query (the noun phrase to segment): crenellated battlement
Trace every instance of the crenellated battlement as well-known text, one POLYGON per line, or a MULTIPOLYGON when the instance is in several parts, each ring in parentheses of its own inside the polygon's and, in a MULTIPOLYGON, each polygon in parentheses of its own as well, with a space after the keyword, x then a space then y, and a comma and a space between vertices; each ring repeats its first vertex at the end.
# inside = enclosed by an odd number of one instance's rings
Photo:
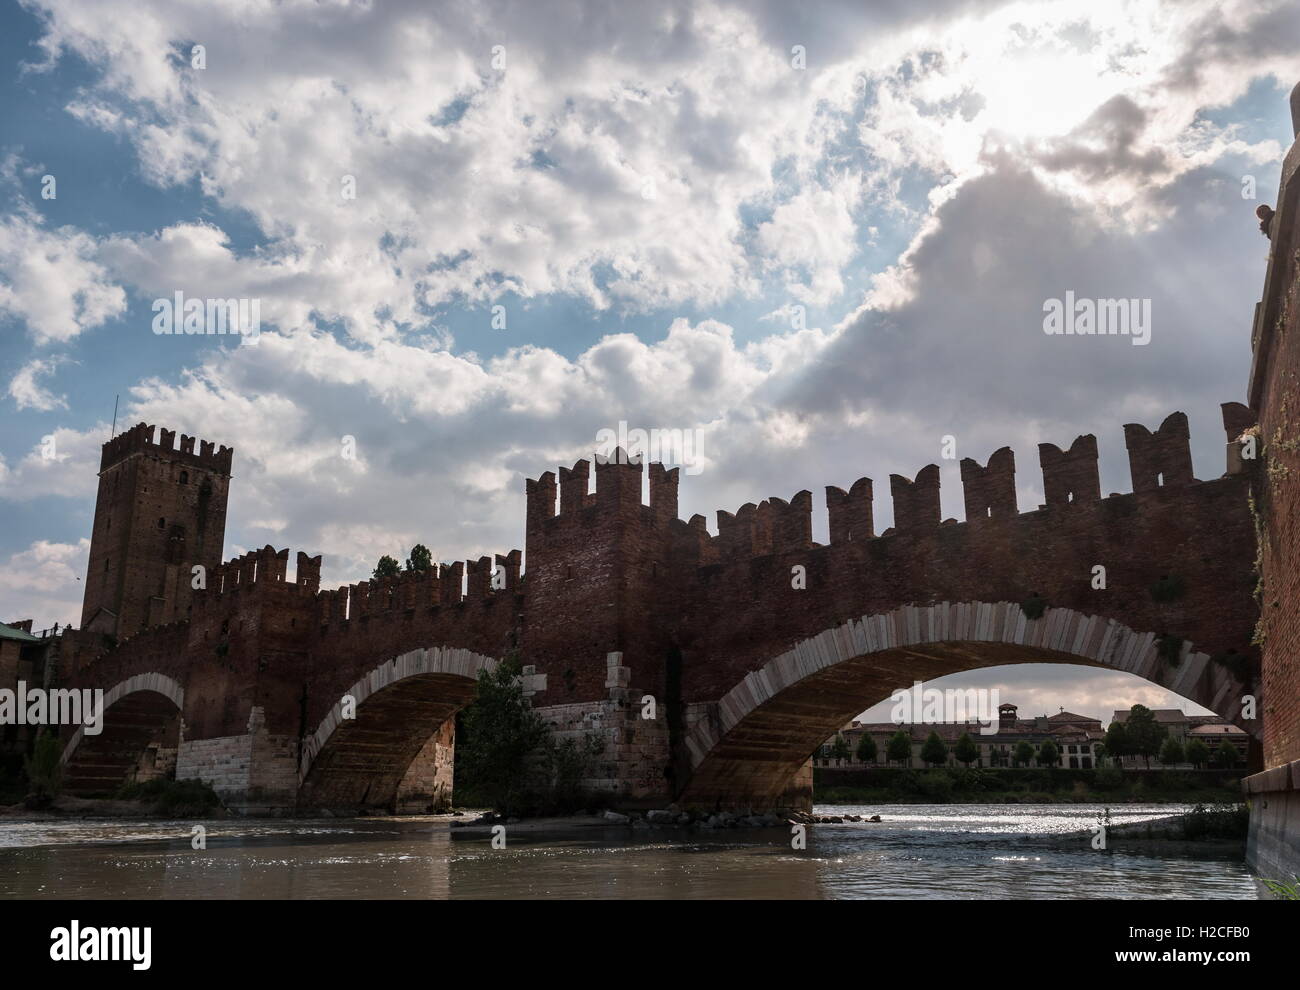
POLYGON ((1124 433, 1129 455, 1133 492, 1144 492, 1160 488, 1186 485, 1194 482, 1190 445, 1190 435, 1187 417, 1183 412, 1174 412, 1168 416, 1154 433, 1141 424, 1124 424, 1124 433))
POLYGON ((930 464, 920 470, 912 481, 899 474, 890 474, 891 495, 893 500, 895 532, 935 527, 941 522, 940 488, 940 472, 937 465, 930 464))
MULTIPOLYGON (((705 517, 696 515, 688 522, 674 521, 674 553, 684 560, 704 565, 816 546, 811 541, 811 497, 806 490, 787 503, 778 498, 746 504, 734 512, 718 510, 718 536, 708 534, 705 517)), ((1175 411, 1154 432, 1137 423, 1124 426, 1135 493, 1196 484, 1191 468, 1190 437, 1185 414, 1175 411)), ((1051 442, 1038 444, 1045 503, 1032 512, 1101 500, 1096 436, 1078 435, 1066 451, 1051 442)), ((1012 519, 1022 515, 1017 502, 1014 451, 1004 446, 991 454, 985 466, 971 457, 960 461, 966 521, 1012 519)), ((940 471, 933 463, 921 469, 913 480, 895 473, 889 477, 895 525, 881 536, 937 529, 941 524, 940 471)), ((825 494, 831 547, 880 538, 874 532, 873 480, 863 477, 847 490, 828 485, 825 494)), ((1255 425, 1256 415, 1246 406, 1234 402, 1221 405, 1228 446, 1227 475, 1244 472, 1240 452, 1245 434, 1255 425)))
POLYGON ((1094 434, 1079 435, 1066 452, 1051 443, 1039 443, 1040 468, 1043 476, 1045 501, 1048 507, 1076 502, 1092 502, 1100 499, 1100 487, 1097 443, 1094 434))
POLYGON ((722 510, 718 511, 717 558, 725 560, 805 549, 812 546, 811 530, 812 498, 811 492, 804 490, 795 494, 789 502, 774 496, 758 504, 748 503, 733 514, 722 510))
MULTIPOLYGON (((664 539, 664 552, 680 566, 695 567, 812 548, 812 495, 801 490, 788 501, 775 497, 744 504, 734 511, 717 510, 717 535, 710 534, 705 517, 697 514, 687 521, 677 518, 679 469, 649 464, 649 507, 640 503, 642 463, 619 452, 596 466, 596 493, 589 492, 592 462, 584 458, 555 474, 549 471, 526 482, 529 567, 546 562, 563 568, 582 551, 574 534, 602 524, 601 507, 637 506, 642 514, 621 517, 621 526, 640 525, 664 539), (568 525, 580 527, 566 536, 568 525)), ((827 485, 825 495, 831 547, 903 533, 920 533, 941 526, 940 468, 930 463, 912 477, 890 474, 894 525, 882 535, 875 532, 873 479, 861 477, 847 490, 827 485)), ((1174 411, 1153 431, 1137 423, 1123 427, 1135 493, 1194 484, 1187 415, 1174 411)), ((1101 497, 1097 437, 1088 434, 1077 436, 1066 450, 1049 441, 1037 445, 1045 503, 1030 512, 1100 501, 1101 497)), ((966 521, 1006 521, 1022 515, 1017 499, 1015 453, 1009 446, 994 451, 984 465, 969 456, 959 462, 966 521)), ((1228 446, 1228 474, 1241 474, 1240 445, 1256 418, 1249 408, 1236 402, 1223 404, 1222 411, 1228 446)), ((480 593, 492 566, 488 557, 469 564, 472 598, 480 593)))
POLYGON ((269 544, 260 549, 250 551, 220 564, 208 578, 207 591, 217 597, 261 584, 277 584, 301 590, 305 593, 315 595, 319 589, 322 556, 310 557, 299 550, 296 559, 296 581, 287 581, 289 548, 277 551, 269 544))
POLYGON ((100 471, 104 471, 138 453, 169 457, 178 461, 227 476, 231 473, 233 449, 223 445, 216 449, 212 442, 200 440, 188 435, 181 435, 179 445, 176 439, 176 432, 144 423, 140 423, 105 442, 102 448, 100 471), (159 431, 155 441, 155 430, 159 431), (195 451, 196 441, 199 449, 195 451))
POLYGON ((967 521, 986 518, 1007 518, 1019 513, 1016 499, 1014 454, 1009 447, 1002 447, 991 455, 986 466, 981 466, 973 458, 963 458, 960 467, 966 517, 967 521))
POLYGON ((501 595, 518 593, 521 583, 522 552, 516 548, 507 554, 485 555, 475 560, 435 564, 428 571, 403 571, 397 575, 364 581, 316 593, 318 618, 320 626, 337 625, 354 619, 472 601, 491 600, 501 595))

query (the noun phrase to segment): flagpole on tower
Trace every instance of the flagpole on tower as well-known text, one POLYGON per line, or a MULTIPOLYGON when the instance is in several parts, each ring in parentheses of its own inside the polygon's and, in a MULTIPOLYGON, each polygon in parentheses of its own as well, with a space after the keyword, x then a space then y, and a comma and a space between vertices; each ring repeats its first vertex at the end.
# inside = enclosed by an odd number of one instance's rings
POLYGON ((115 434, 115 429, 118 410, 118 403, 120 398, 120 394, 115 396, 115 401, 112 426, 110 436, 110 440, 115 434))

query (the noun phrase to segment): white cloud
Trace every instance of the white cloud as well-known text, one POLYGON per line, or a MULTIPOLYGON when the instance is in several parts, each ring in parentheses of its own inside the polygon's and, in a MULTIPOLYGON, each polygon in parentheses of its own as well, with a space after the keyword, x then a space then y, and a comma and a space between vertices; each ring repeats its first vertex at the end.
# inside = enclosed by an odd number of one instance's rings
POLYGON ((0 598, 8 611, 0 617, 0 621, 10 622, 29 618, 34 621, 34 629, 47 628, 57 622, 61 625, 75 625, 79 622, 83 593, 82 579, 85 573, 90 540, 84 538, 75 543, 58 543, 42 540, 32 543, 25 549, 11 554, 0 565, 0 598))
POLYGON ((23 213, 0 216, 0 314, 21 318, 38 345, 67 341, 117 315, 125 309, 125 295, 121 287, 110 281, 104 268, 95 259, 96 244, 94 238, 68 227, 49 231, 36 219, 23 213))
POLYGON ((8 392, 19 410, 30 409, 46 412, 56 409, 67 409, 66 397, 53 394, 36 379, 52 374, 60 361, 54 359, 48 360, 33 359, 22 366, 9 383, 8 392))
POLYGON ((90 499, 96 490, 102 444, 110 435, 110 424, 101 422, 85 432, 61 427, 38 439, 13 467, 0 458, 0 498, 22 501, 51 496, 90 499))

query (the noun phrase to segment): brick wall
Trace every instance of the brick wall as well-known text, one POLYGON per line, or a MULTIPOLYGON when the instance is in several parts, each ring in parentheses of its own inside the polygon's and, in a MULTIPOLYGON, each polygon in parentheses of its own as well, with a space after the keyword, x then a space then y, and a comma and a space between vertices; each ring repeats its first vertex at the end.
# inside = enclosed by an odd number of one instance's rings
POLYGON ((1269 227, 1269 259, 1263 298, 1257 309, 1253 337, 1254 357, 1250 388, 1251 405, 1258 410, 1260 454, 1255 471, 1253 497, 1259 532, 1260 608, 1258 639, 1262 640, 1265 726, 1264 751, 1265 765, 1272 768, 1300 758, 1300 584, 1300 175, 1300 145, 1298 141, 1286 156, 1276 210, 1269 227))

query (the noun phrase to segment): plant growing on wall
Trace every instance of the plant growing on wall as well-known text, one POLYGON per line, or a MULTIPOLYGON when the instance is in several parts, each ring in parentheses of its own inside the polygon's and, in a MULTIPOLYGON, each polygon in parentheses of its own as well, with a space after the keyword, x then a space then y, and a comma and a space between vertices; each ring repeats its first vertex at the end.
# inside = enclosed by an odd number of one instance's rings
POLYGON ((61 745, 55 733, 47 729, 41 731, 35 742, 32 754, 24 760, 24 769, 29 782, 30 790, 26 800, 28 807, 35 808, 48 805, 61 789, 62 781, 61 745))
POLYGON ((1037 592, 1032 592, 1031 595, 1022 602, 1020 607, 1027 618, 1031 620, 1036 620, 1042 617, 1047 606, 1046 600, 1039 596, 1037 592))
POLYGON ((1149 587, 1150 593, 1154 601, 1161 603, 1166 603, 1178 600, 1184 596, 1186 591, 1186 585, 1183 577, 1176 575, 1163 575, 1149 587))
POLYGON ((1160 659, 1170 666, 1176 666, 1180 661, 1180 654, 1183 641, 1180 637, 1166 634, 1158 637, 1156 641, 1157 653, 1160 659))

